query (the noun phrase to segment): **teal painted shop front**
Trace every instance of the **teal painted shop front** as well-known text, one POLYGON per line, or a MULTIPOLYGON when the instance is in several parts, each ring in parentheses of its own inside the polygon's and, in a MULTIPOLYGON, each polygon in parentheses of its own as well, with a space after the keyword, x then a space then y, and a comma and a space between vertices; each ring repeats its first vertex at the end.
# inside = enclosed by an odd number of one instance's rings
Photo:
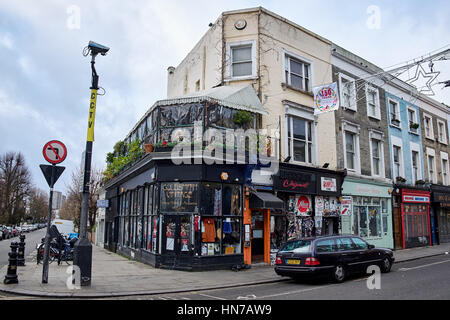
POLYGON ((354 178, 346 176, 343 185, 341 202, 343 215, 341 216, 342 230, 342 234, 352 234, 357 235, 364 239, 369 243, 379 247, 390 248, 394 248, 393 237, 392 214, 391 195, 392 185, 387 183, 377 182, 354 178))

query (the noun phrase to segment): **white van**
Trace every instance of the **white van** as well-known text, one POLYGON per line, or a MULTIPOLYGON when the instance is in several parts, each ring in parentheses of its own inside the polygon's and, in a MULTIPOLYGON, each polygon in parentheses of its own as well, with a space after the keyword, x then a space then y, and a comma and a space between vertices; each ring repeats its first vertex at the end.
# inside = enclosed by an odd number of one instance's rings
POLYGON ((56 219, 52 221, 52 225, 55 225, 60 233, 65 236, 67 236, 71 233, 74 233, 74 225, 73 221, 69 220, 56 219))

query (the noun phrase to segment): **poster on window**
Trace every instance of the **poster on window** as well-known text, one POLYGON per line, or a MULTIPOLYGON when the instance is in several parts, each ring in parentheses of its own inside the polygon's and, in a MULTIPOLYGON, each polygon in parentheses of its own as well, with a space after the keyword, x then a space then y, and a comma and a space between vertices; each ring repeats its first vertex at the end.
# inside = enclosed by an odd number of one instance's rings
POLYGON ((339 106, 339 96, 336 82, 333 83, 313 88, 314 96, 314 115, 318 115, 324 113, 338 110, 339 106))
POLYGON ((350 215, 352 211, 353 199, 351 196, 342 196, 341 201, 341 214, 342 216, 346 216, 350 215))

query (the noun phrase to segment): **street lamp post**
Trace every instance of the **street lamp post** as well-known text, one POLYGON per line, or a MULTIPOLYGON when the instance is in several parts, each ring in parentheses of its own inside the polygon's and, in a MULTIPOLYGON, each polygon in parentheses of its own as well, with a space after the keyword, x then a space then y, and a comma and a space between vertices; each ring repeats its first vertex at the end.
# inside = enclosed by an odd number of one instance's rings
POLYGON ((78 266, 80 274, 81 286, 91 286, 92 256, 92 246, 87 237, 87 225, 89 205, 90 181, 91 166, 93 142, 94 140, 94 129, 96 105, 99 78, 96 72, 95 65, 95 59, 98 54, 105 55, 110 49, 94 42, 90 41, 88 46, 85 48, 84 55, 87 56, 90 52, 91 60, 92 80, 90 102, 88 126, 87 132, 86 147, 84 163, 84 172, 82 194, 81 214, 80 223, 80 233, 79 238, 74 247, 74 265, 78 266))

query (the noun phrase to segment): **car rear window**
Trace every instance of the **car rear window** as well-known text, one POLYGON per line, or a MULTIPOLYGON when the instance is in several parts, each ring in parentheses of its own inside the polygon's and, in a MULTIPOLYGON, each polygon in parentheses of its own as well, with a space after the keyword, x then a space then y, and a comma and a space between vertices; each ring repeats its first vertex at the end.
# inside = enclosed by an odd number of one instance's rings
POLYGON ((296 241, 288 242, 281 248, 280 252, 290 252, 292 251, 298 253, 306 252, 304 253, 310 252, 311 246, 311 241, 309 240, 298 240, 296 241))

